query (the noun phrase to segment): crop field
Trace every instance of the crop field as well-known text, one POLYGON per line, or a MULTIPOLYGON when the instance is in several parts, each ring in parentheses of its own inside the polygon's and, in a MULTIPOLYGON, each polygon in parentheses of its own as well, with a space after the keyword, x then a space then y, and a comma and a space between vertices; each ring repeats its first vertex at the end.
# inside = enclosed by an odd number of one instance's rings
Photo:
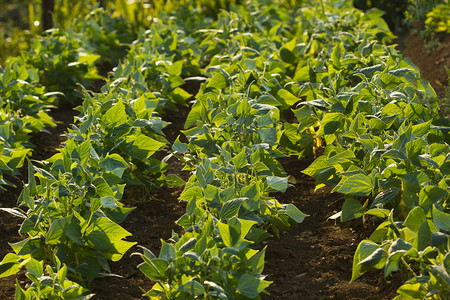
POLYGON ((4 43, 10 54, 0 60, 0 299, 302 299, 450 299, 450 123, 448 75, 450 71, 450 7, 447 1, 425 1, 423 8, 411 0, 406 15, 417 32, 395 36, 378 8, 358 9, 351 0, 265 1, 86 1, 69 7, 69 1, 57 1, 53 13, 53 28, 44 31, 38 26, 47 26, 44 9, 31 0, 28 9, 30 31, 4 43), (36 21, 40 8, 44 22, 36 21))

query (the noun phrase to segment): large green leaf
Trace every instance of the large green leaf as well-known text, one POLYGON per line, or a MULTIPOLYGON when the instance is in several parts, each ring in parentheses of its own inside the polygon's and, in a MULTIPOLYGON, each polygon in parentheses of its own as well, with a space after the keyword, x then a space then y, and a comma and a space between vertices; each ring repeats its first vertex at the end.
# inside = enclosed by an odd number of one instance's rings
POLYGON ((267 177, 267 184, 273 189, 280 192, 285 192, 288 186, 288 177, 287 177, 268 176, 267 177))
POLYGON ((337 192, 344 194, 355 196, 366 196, 370 194, 373 190, 372 183, 371 179, 367 176, 363 174, 357 174, 351 176, 344 180, 344 181, 339 188, 337 192))
POLYGON ((21 259, 17 254, 13 253, 9 253, 7 254, 6 254, 2 261, 0 265, 0 278, 6 277, 17 273, 21 268, 21 259))
POLYGON ((125 107, 122 101, 119 101, 106 112, 102 117, 102 118, 106 124, 112 128, 116 127, 126 122, 128 118, 125 109, 125 107))
POLYGON ((365 209, 358 200, 351 198, 349 198, 345 200, 345 201, 342 208, 341 221, 343 222, 354 219, 360 217, 364 215, 365 209))
POLYGON ((104 159, 100 162, 100 167, 107 172, 111 172, 118 177, 121 178, 125 170, 129 167, 127 163, 120 155, 116 154, 113 154, 109 155, 104 159))
POLYGON ((450 214, 444 212, 437 209, 436 205, 433 205, 433 211, 432 209, 433 217, 433 222, 434 224, 437 228, 446 232, 450 232, 450 214))
POLYGON ((146 261, 137 266, 139 270, 146 275, 149 279, 157 281, 160 280, 165 280, 166 278, 166 271, 168 264, 165 260, 157 258, 150 259, 145 257, 144 261, 146 261))
POLYGON ((375 243, 369 240, 362 240, 358 246, 354 255, 352 273, 352 277, 350 282, 354 281, 359 277, 366 272, 366 269, 362 269, 362 265, 359 263, 361 262, 372 254, 379 249, 379 246, 375 243))
POLYGON ((308 215, 305 214, 300 211, 296 206, 292 204, 288 204, 286 207, 286 212, 290 218, 294 220, 295 222, 299 223, 303 222, 303 221, 308 215))
POLYGON ((277 95, 288 107, 293 106, 293 105, 301 100, 288 91, 284 89, 280 89, 279 91, 278 89, 277 95))
POLYGON ((203 295, 204 295, 206 291, 203 285, 196 280, 194 279, 192 279, 187 282, 181 285, 178 289, 182 291, 187 292, 190 294, 198 296, 203 295))
POLYGON ((247 200, 247 198, 236 198, 238 199, 233 199, 226 202, 225 203, 222 207, 219 214, 220 218, 220 219, 225 220, 237 215, 240 207, 245 200, 247 200))
POLYGON ((239 293, 249 298, 254 298, 258 296, 261 292, 269 286, 272 282, 263 280, 260 276, 258 276, 247 274, 243 274, 240 278, 238 283, 237 290, 239 293))
POLYGON ((420 207, 416 207, 410 211, 406 218, 404 222, 404 226, 408 227, 410 229, 414 232, 417 232, 422 224, 426 221, 426 217, 424 212, 422 208, 420 207))

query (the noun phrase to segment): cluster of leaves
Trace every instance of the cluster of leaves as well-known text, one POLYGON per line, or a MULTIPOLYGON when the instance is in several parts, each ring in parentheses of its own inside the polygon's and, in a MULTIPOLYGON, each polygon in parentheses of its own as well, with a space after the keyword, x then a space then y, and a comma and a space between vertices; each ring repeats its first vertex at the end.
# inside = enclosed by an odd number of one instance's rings
POLYGON ((136 39, 136 31, 132 29, 132 24, 128 22, 119 16, 115 16, 114 11, 101 8, 94 8, 83 18, 78 18, 72 23, 70 27, 75 33, 81 44, 81 52, 92 53, 100 56, 95 62, 101 72, 109 70, 118 65, 120 59, 126 56, 129 49, 129 44, 136 39))
POLYGON ((46 87, 47 91, 56 92, 61 92, 62 97, 73 103, 81 96, 76 91, 79 83, 90 88, 93 81, 102 78, 98 73, 94 63, 99 57, 98 55, 80 51, 81 45, 74 32, 70 30, 64 31, 61 29, 55 28, 48 31, 45 36, 36 38, 29 51, 23 55, 25 62, 39 70, 40 82, 46 87))
POLYGON ((39 70, 41 81, 48 91, 60 91, 68 101, 74 103, 82 96, 78 91, 80 84, 87 88, 92 88, 95 81, 103 78, 98 72, 98 67, 104 70, 116 64, 120 58, 126 54, 126 44, 132 41, 134 37, 130 26, 122 18, 109 16, 112 14, 98 7, 85 17, 75 22, 65 30, 58 28, 48 30, 44 36, 37 38, 29 51, 23 55, 25 61, 39 70))
POLYGON ((136 98, 125 90, 114 88, 105 93, 97 93, 91 94, 85 91, 85 99, 82 106, 78 108, 82 114, 76 117, 77 122, 69 131, 67 135, 78 143, 83 143, 90 139, 92 149, 102 158, 112 154, 120 156, 124 163, 131 167, 126 169, 122 179, 125 183, 134 185, 161 186, 164 182, 164 171, 166 170, 167 164, 155 158, 155 153, 164 148, 168 142, 163 136, 162 130, 168 123, 163 121, 154 113, 159 101, 159 99, 144 92, 136 98))
POLYGON ((408 0, 408 5, 406 13, 406 16, 409 22, 425 22, 427 14, 437 5, 446 1, 444 0, 408 0))
POLYGON ((44 88, 39 82, 39 76, 37 70, 25 64, 22 59, 18 58, 8 60, 4 68, 0 68, 0 189, 4 189, 2 185, 13 185, 3 175, 16 176, 18 173, 17 169, 22 166, 26 157, 31 151, 32 145, 28 141, 32 134, 36 133, 42 130, 46 127, 52 127, 56 125, 47 113, 51 106, 49 103, 50 94, 46 93, 44 88))
POLYGON ((443 3, 436 6, 428 13, 427 12, 425 23, 426 29, 432 32, 441 33, 445 33, 450 34, 450 5, 447 3, 443 3))
POLYGON ((363 216, 372 216, 384 220, 370 237, 359 244, 354 260, 352 281, 371 269, 384 269, 385 278, 395 271, 402 270, 406 283, 398 290, 399 299, 431 297, 447 298, 449 291, 449 228, 450 218, 448 202, 449 198, 449 169, 450 157, 448 120, 438 120, 436 95, 428 83, 421 80, 415 68, 400 56, 392 46, 385 46, 384 41, 391 36, 382 22, 378 11, 370 11, 361 19, 355 18, 358 14, 334 5, 326 5, 325 14, 320 18, 320 10, 313 11, 314 18, 306 25, 313 29, 304 44, 293 49, 300 52, 305 61, 297 64, 294 79, 298 84, 297 95, 303 99, 294 112, 301 127, 320 121, 316 136, 323 138, 326 144, 323 155, 318 158, 303 172, 317 179, 317 187, 330 186, 335 191, 347 195, 340 217, 344 221, 363 216), (306 43, 311 48, 303 48, 306 43))
POLYGON ((52 106, 59 103, 56 98, 66 98, 73 102, 80 97, 81 93, 75 91, 79 85, 92 86, 95 80, 102 78, 98 73, 95 63, 104 68, 111 64, 115 64, 127 53, 124 44, 130 42, 133 38, 130 28, 121 18, 113 17, 102 9, 97 9, 85 18, 76 22, 66 31, 55 29, 48 32, 46 36, 36 38, 32 48, 20 57, 13 57, 8 59, 4 68, 0 70, 1 86, 0 94, 1 116, 1 152, 0 185, 11 185, 9 181, 3 178, 3 174, 15 175, 23 164, 24 160, 31 152, 32 145, 28 142, 30 135, 56 125, 47 113, 52 106))
MULTIPOLYGON (((18 200, 18 205, 22 208, 2 209, 24 219, 18 233, 29 235, 26 239, 10 245, 15 252, 6 255, 1 264, 1 277, 17 273, 22 267, 27 267, 27 275, 33 282, 24 293, 31 294, 43 292, 49 284, 44 278, 59 272, 62 264, 66 265, 65 275, 57 278, 62 286, 68 285, 67 280, 77 282, 66 290, 76 289, 84 294, 89 292, 85 288, 102 270, 110 272, 108 261, 118 261, 128 249, 135 244, 123 239, 131 234, 119 225, 133 209, 124 207, 120 202, 124 189, 121 178, 125 169, 130 166, 117 154, 109 154, 105 157, 100 157, 93 148, 89 139, 79 145, 73 140, 69 139, 61 151, 46 161, 42 168, 28 164, 28 180, 18 200), (48 266, 44 270, 43 265, 48 266)), ((48 294, 56 290, 47 290, 48 294)))
POLYGON ((450 5, 448 0, 408 0, 408 6, 406 12, 406 22, 416 30, 417 30, 420 35, 426 38, 435 38, 440 35, 444 35, 449 33, 449 13, 450 5))

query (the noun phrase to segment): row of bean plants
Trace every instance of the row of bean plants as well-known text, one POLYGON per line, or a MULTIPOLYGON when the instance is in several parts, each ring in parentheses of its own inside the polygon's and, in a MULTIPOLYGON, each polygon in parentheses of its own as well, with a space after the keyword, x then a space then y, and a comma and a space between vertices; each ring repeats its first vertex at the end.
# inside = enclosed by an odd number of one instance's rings
MULTIPOLYGON (((88 288, 95 277, 110 273, 108 261, 118 261, 133 244, 123 239, 131 234, 119 225, 133 209, 124 207, 120 202, 125 186, 123 173, 132 167, 122 156, 114 152, 110 139, 113 129, 120 125, 123 130, 131 132, 128 136, 118 134, 118 144, 130 140, 134 133, 139 142, 129 145, 133 154, 144 159, 150 156, 165 144, 164 138, 150 149, 140 144, 145 137, 151 140, 152 132, 141 133, 138 117, 151 121, 152 108, 136 104, 134 118, 123 115, 125 108, 120 99, 116 97, 113 102, 107 96, 101 109, 92 104, 91 110, 95 110, 95 116, 86 122, 79 122, 79 129, 75 124, 72 130, 81 134, 68 133, 69 138, 62 149, 51 158, 34 164, 28 163, 28 180, 19 196, 17 208, 1 209, 24 219, 18 233, 28 236, 18 243, 10 244, 14 252, 5 255, 0 266, 0 277, 9 276, 24 268, 31 282, 24 290, 17 282, 16 299, 88 299, 93 297, 88 288), (101 125, 104 132, 96 130, 101 125)), ((99 8, 82 20, 77 21, 66 31, 55 29, 35 42, 35 47, 21 58, 9 59, 4 78, 5 85, 16 89, 7 93, 10 108, 23 122, 24 109, 34 109, 30 115, 37 120, 32 124, 39 127, 33 133, 52 123, 42 105, 44 97, 57 96, 50 104, 64 106, 64 100, 75 101, 84 94, 85 100, 82 107, 86 107, 93 99, 88 92, 78 85, 92 86, 94 80, 102 78, 97 72, 97 68, 105 68, 108 64, 115 63, 126 53, 128 46, 123 43, 133 39, 127 24, 119 18, 113 18, 99 8), (7 83, 15 79, 12 70, 18 74, 17 82, 7 83), (107 51, 111 54, 105 59, 99 59, 107 51), (41 125, 38 121, 49 119, 48 124, 41 125), (26 84, 27 77, 37 85, 26 84)), ((12 138, 17 138, 32 131, 31 125, 23 128, 14 124, 21 132, 11 134, 12 138)))
MULTIPOLYGON (((302 66, 297 65, 294 81, 298 82, 299 91, 297 96, 306 98, 295 111, 301 129, 319 120, 320 125, 317 135, 325 140, 326 144, 323 155, 318 158, 303 172, 316 178, 317 186, 330 186, 335 191, 347 195, 341 214, 342 221, 360 217, 374 216, 383 221, 367 240, 360 242, 354 257, 352 281, 371 269, 382 269, 386 278, 394 271, 401 271, 404 283, 398 290, 400 299, 447 299, 450 291, 450 279, 449 228, 450 221, 449 206, 450 127, 449 120, 438 120, 436 95, 428 82, 421 80, 418 71, 391 46, 386 46, 382 39, 390 35, 360 22, 352 11, 336 11, 337 6, 329 6, 328 19, 314 18, 309 23, 314 32, 309 37, 307 45, 317 43, 319 51, 310 51, 304 56, 307 63, 302 66)), ((372 11, 362 18, 374 20, 380 16, 377 11, 372 11)))
POLYGON ((1 85, 0 90, 0 115, 1 137, 0 188, 13 184, 5 176, 16 176, 25 159, 29 157, 34 147, 29 141, 31 135, 56 125, 48 113, 50 109, 63 105, 68 101, 74 103, 81 96, 78 85, 82 84, 87 87, 92 87, 95 81, 103 78, 99 74, 98 69, 105 70, 117 64, 119 58, 125 55, 127 48, 126 44, 134 39, 129 25, 123 20, 117 17, 112 17, 102 9, 97 9, 87 16, 77 21, 65 31, 58 29, 52 29, 43 36, 37 36, 32 48, 20 57, 9 58, 0 72, 1 85))

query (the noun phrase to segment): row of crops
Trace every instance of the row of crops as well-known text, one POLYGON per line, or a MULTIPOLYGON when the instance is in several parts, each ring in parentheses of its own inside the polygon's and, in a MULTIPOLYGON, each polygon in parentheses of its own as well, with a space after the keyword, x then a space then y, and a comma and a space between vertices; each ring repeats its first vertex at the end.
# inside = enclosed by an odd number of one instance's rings
POLYGON ((163 242, 158 256, 145 247, 139 254, 143 261, 137 268, 156 284, 145 294, 152 299, 258 299, 270 284, 263 274, 265 249, 261 243, 271 235, 309 219, 293 205, 279 203, 273 196, 273 192, 284 192, 289 186, 289 177, 277 159, 290 155, 301 156, 315 155, 317 159, 303 172, 317 179, 317 188, 328 186, 345 195, 345 202, 339 215, 342 221, 358 218, 375 218, 380 224, 370 237, 360 243, 354 257, 352 281, 371 269, 382 269, 388 281, 392 272, 401 272, 405 283, 398 289, 399 299, 422 298, 445 299, 450 292, 449 215, 450 134, 448 120, 438 120, 436 96, 429 84, 421 79, 418 71, 391 46, 386 45, 393 37, 377 10, 362 12, 353 8, 349 1, 309 1, 295 7, 273 1, 252 0, 222 12, 214 19, 205 16, 201 10, 187 7, 154 18, 151 26, 133 37, 131 25, 99 8, 64 31, 55 29, 49 32, 21 57, 9 59, 1 71, 2 185, 12 185, 6 178, 16 175, 32 151, 30 135, 55 124, 47 113, 51 108, 81 97, 83 101, 74 125, 67 132, 68 139, 58 153, 43 161, 28 161, 28 179, 18 200, 18 208, 2 209, 24 219, 19 232, 27 238, 11 245, 13 252, 6 255, 0 265, 0 277, 6 277, 24 269, 30 282, 26 287, 17 284, 16 299, 92 298, 92 281, 111 272, 109 264, 121 259, 134 244, 125 240, 131 234, 120 225, 132 211, 121 203, 124 191, 131 186, 146 187, 185 186, 179 200, 187 202, 186 212, 176 223, 184 229, 183 235, 174 233, 170 242, 163 242), (190 110, 183 133, 171 144, 164 136, 164 115, 189 102, 190 110), (168 159, 178 158, 192 174, 186 183, 175 174, 167 174, 168 159), (89 91, 102 72, 114 66, 101 90, 89 91), (200 86, 196 96, 186 92, 200 86))

